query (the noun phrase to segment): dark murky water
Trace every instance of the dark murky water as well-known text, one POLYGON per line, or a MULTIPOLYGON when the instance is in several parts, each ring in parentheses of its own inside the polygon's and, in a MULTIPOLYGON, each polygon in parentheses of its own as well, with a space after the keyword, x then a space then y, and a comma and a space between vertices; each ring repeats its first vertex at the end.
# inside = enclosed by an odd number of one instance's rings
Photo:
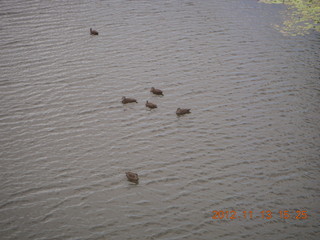
POLYGON ((157 1, 153 0, 65 1, 8 1, 0 1, 0 88, 1 104, 0 127, 1 134, 0 211, 1 239, 228 239, 316 239, 319 234, 319 170, 320 130, 319 35, 314 33, 303 37, 291 37, 280 35, 271 25, 281 23, 281 5, 267 5, 251 0, 157 1), (211 219, 215 210, 236 211, 236 219, 211 219), (140 185, 129 184, 124 173, 129 170, 140 174, 140 185), (174 114, 177 107, 191 108, 191 114, 179 118, 174 114), (138 104, 121 105, 121 96, 138 98, 138 104), (164 97, 152 96, 148 90, 153 86, 164 90, 164 97), (144 107, 146 99, 159 105, 157 109, 150 111, 144 107), (89 27, 99 30, 99 37, 89 36, 89 27), (290 218, 282 220, 279 211, 289 210, 290 218), (260 211, 272 211, 272 217, 265 213, 263 218, 260 211), (299 216, 300 211, 306 211, 308 218, 304 220, 304 213, 299 216), (244 220, 243 211, 247 211, 248 217, 244 220))

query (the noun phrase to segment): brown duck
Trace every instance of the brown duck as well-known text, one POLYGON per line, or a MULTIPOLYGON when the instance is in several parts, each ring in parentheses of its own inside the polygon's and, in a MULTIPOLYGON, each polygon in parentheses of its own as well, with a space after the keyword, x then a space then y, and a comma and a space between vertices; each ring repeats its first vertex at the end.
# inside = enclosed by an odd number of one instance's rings
POLYGON ((186 114, 191 113, 190 110, 191 109, 184 109, 178 108, 176 111, 176 113, 179 117, 179 115, 183 115, 186 114))
POLYGON ((156 95, 162 95, 163 97, 163 93, 162 90, 158 89, 155 89, 153 86, 150 91, 151 92, 156 95))
POLYGON ((153 103, 146 101, 146 102, 145 106, 151 109, 157 108, 157 105, 153 103))
POLYGON ((127 98, 123 96, 122 99, 122 103, 124 104, 131 103, 135 102, 138 103, 136 99, 132 98, 127 98))
POLYGON ((126 172, 126 174, 128 181, 138 184, 139 180, 138 174, 131 172, 126 172))
POLYGON ((91 27, 90 29, 90 34, 93 35, 98 35, 99 34, 95 29, 94 31, 91 27))

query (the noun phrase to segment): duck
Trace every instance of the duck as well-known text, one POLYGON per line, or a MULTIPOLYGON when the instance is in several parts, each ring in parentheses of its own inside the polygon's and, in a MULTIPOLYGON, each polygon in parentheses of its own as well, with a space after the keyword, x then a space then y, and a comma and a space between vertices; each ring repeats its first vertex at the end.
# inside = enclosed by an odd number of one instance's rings
POLYGON ((146 102, 145 106, 151 109, 157 108, 157 105, 153 103, 146 101, 146 102))
POLYGON ((124 104, 131 103, 135 102, 138 103, 136 99, 132 98, 127 98, 123 96, 122 99, 122 103, 124 104))
POLYGON ((130 172, 126 172, 126 174, 128 181, 138 184, 139 180, 138 174, 136 173, 130 172))
POLYGON ((93 35, 98 35, 99 34, 95 29, 94 31, 91 27, 90 29, 90 34, 93 35))
POLYGON ((176 113, 178 116, 181 115, 182 115, 186 114, 191 113, 190 110, 191 109, 185 109, 177 108, 176 113))
POLYGON ((163 91, 159 89, 154 88, 153 86, 150 91, 151 92, 156 95, 162 95, 163 97, 163 91))

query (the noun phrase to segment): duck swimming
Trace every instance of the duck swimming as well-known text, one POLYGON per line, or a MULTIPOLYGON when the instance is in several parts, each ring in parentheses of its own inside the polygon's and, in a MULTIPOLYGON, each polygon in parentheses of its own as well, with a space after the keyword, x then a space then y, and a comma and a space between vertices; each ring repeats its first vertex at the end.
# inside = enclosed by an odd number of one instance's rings
POLYGON ((183 115, 186 114, 191 113, 190 110, 191 109, 184 109, 178 108, 176 111, 176 113, 179 117, 179 115, 183 115))
POLYGON ((157 105, 153 103, 146 101, 146 102, 145 106, 151 109, 157 108, 157 105))
POLYGON ((150 91, 151 92, 156 95, 162 95, 163 97, 163 91, 159 89, 154 88, 153 86, 150 91))
POLYGON ((126 174, 128 181, 138 184, 139 179, 138 174, 131 172, 126 172, 126 174))
POLYGON ((94 31, 91 27, 90 29, 90 34, 93 35, 98 35, 99 34, 95 29, 94 31))
POLYGON ((131 103, 135 102, 138 103, 136 99, 132 98, 127 98, 123 96, 122 99, 122 103, 124 104, 131 103))

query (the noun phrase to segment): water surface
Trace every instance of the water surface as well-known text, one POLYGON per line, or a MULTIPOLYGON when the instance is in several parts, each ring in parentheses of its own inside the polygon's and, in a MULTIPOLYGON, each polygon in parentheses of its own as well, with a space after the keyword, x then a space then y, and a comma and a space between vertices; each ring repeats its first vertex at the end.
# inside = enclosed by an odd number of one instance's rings
POLYGON ((263 4, 253 0, 203 1, 168 0, 51 1, 37 1, 5 0, 0 2, 0 94, 1 98, 0 127, 1 134, 0 173, 0 233, 3 239, 239 239, 315 239, 319 232, 319 163, 320 137, 319 34, 314 33, 301 37, 290 37, 282 35, 271 26, 281 23, 284 6, 263 4), (214 210, 237 211, 237 219, 212 219, 214 210), (126 181, 125 171, 139 172, 140 182, 137 186, 126 181), (121 96, 136 97, 139 104, 121 105, 121 96), (179 118, 175 114, 177 107, 191 108, 191 114, 179 118), (164 97, 153 96, 149 91, 152 86, 163 89, 164 97), (144 105, 146 100, 156 103, 158 108, 149 112, 144 105), (308 219, 295 219, 296 211, 307 211, 308 219), (273 211, 272 219, 262 219, 260 211, 273 211), (291 215, 290 219, 281 219, 278 212, 288 210, 291 215), (243 219, 242 211, 253 211, 253 219, 243 219), (99 30, 99 36, 89 36, 89 27, 99 30))

